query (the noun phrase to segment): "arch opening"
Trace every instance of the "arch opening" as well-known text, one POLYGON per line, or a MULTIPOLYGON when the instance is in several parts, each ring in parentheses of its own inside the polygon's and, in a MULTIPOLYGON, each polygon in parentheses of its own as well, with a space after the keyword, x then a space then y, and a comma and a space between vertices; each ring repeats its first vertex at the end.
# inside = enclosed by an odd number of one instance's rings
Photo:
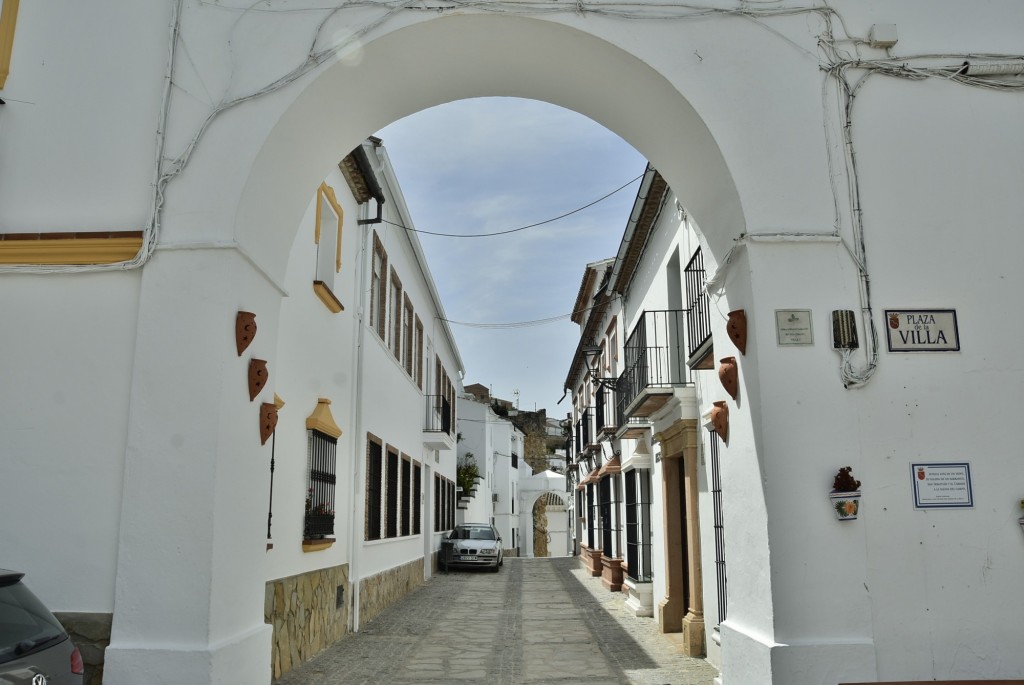
POLYGON ((445 16, 397 30, 366 44, 357 65, 340 59, 313 80, 288 105, 264 141, 244 183, 234 221, 236 240, 273 280, 281 283, 295 227, 308 199, 308 189, 315 186, 343 151, 351 150, 368 135, 401 118, 440 104, 473 97, 508 96, 539 100, 577 112, 613 131, 647 158, 678 191, 687 209, 703 230, 713 253, 742 231, 743 222, 738 193, 723 156, 703 120, 681 94, 660 74, 627 52, 580 30, 541 20, 473 15, 445 16))

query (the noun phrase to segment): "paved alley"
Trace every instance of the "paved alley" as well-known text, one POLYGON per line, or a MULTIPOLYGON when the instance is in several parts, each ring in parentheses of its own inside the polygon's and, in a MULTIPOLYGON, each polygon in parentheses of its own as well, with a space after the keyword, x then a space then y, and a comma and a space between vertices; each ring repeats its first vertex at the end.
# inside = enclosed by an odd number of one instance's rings
POLYGON ((554 559, 507 559, 501 572, 459 571, 439 575, 355 633, 284 676, 275 685, 311 685, 343 683, 408 684, 463 683, 593 685, 630 684, 647 685, 710 685, 717 672, 704 661, 683 656, 670 637, 657 633, 654 619, 634 617, 622 608, 623 595, 606 591, 597 579, 586 576, 575 558, 554 559))

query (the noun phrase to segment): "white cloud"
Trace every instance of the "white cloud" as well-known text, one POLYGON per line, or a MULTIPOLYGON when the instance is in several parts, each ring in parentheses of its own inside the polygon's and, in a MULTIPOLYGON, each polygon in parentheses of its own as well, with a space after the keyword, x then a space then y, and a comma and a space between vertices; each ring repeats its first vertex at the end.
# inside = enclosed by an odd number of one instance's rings
MULTIPOLYGON (((418 229, 461 234, 498 232, 546 220, 591 202, 643 172, 645 160, 616 135, 576 113, 544 103, 510 98, 486 98, 456 102, 426 110, 389 126, 378 133, 387 148, 418 229)), ((636 191, 636 184, 591 208, 555 222, 502 237, 461 239, 420 235, 449 319, 459 321, 496 322, 536 320, 570 312, 586 263, 615 255, 636 191)), ((509 399, 518 388, 523 409, 547 408, 550 416, 564 415, 564 407, 555 407, 578 337, 578 328, 567 321, 535 328, 486 330, 452 326, 466 365, 467 381, 490 385, 496 394, 509 399)))

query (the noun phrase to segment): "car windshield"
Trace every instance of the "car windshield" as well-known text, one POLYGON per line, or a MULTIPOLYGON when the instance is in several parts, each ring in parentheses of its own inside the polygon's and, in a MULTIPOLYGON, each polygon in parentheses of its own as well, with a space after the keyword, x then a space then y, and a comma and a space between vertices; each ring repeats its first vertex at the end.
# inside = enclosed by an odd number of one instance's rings
POLYGON ((8 585, 0 585, 0 663, 11 661, 67 638, 67 635, 59 623, 24 584, 18 582, 8 585))
POLYGON ((488 527, 468 527, 460 526, 453 531, 452 538, 457 539, 491 540, 495 540, 495 534, 492 528, 488 527))

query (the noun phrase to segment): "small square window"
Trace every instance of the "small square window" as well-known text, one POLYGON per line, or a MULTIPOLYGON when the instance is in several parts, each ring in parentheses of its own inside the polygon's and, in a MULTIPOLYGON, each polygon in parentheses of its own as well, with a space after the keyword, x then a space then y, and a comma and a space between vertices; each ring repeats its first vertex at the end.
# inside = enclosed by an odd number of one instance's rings
POLYGON ((343 211, 336 199, 333 189, 322 183, 317 192, 315 239, 317 246, 316 268, 314 282, 314 290, 331 312, 338 313, 344 308, 335 293, 335 277, 341 268, 341 247, 343 216, 343 211))

